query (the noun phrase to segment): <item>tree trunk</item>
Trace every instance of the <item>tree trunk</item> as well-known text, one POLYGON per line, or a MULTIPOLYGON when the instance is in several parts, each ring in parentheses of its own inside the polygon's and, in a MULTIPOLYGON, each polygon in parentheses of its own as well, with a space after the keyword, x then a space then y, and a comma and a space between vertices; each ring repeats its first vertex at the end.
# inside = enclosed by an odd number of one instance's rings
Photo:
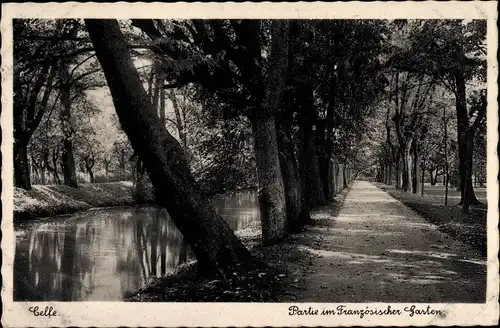
POLYGON ((52 171, 54 179, 56 184, 61 184, 60 178, 58 174, 58 151, 57 149, 53 149, 52 152, 52 157, 53 169, 52 171))
POLYGON ((61 101, 62 107, 60 117, 63 133, 63 149, 62 154, 63 172, 64 184, 71 187, 77 188, 78 186, 73 147, 73 139, 74 131, 71 116, 71 88, 68 64, 61 64, 61 101))
POLYGON ((155 112, 159 112, 159 106, 160 88, 163 89, 163 81, 159 71, 158 64, 156 61, 153 63, 154 79, 154 88, 152 94, 152 103, 153 107, 155 110, 155 112))
POLYGON ((347 188, 349 182, 348 179, 349 179, 348 176, 348 169, 345 164, 344 166, 343 164, 343 172, 342 170, 343 178, 343 189, 346 188, 347 188))
POLYGON ((283 180, 279 163, 278 151, 274 117, 261 117, 252 120, 252 128, 254 143, 254 147, 257 171, 259 208, 261 213, 262 237, 262 242, 265 246, 280 242, 286 235, 286 204, 283 180))
POLYGON ((44 185, 46 184, 46 169, 44 165, 43 167, 42 165, 40 174, 41 180, 41 184, 44 185))
POLYGON ((262 231, 262 243, 266 246, 280 242, 287 234, 287 212, 284 185, 280 165, 275 117, 282 103, 282 95, 284 90, 287 65, 288 42, 286 37, 288 28, 284 21, 276 20, 271 24, 272 36, 270 59, 270 64, 266 81, 265 94, 262 105, 257 107, 254 115, 250 118, 252 126, 259 192, 259 204, 261 213, 262 231))
POLYGON ((401 161, 399 156, 396 161, 395 174, 395 187, 398 189, 402 188, 402 184, 401 173, 402 173, 401 166, 401 161))
POLYGON ((473 146, 474 136, 472 132, 468 130, 466 141, 466 148, 467 156, 465 166, 465 179, 466 177, 463 203, 462 209, 462 213, 467 214, 469 213, 469 205, 476 205, 480 203, 476 197, 474 191, 472 183, 473 151, 473 146))
POLYGON ((437 178, 437 170, 435 175, 433 174, 435 170, 436 169, 432 169, 429 171, 430 175, 430 182, 432 186, 435 186, 437 181, 436 182, 437 178))
POLYGON ((177 99, 175 94, 172 89, 169 96, 170 96, 170 100, 171 100, 175 115, 176 119, 176 123, 178 131, 179 138, 185 150, 187 147, 185 131, 185 122, 182 121, 182 119, 179 108, 177 99))
POLYGON ((310 124, 304 123, 299 126, 300 147, 299 156, 299 164, 302 187, 304 188, 305 193, 308 206, 311 208, 325 203, 325 199, 323 191, 323 186, 320 175, 318 159, 314 142, 312 128, 310 124))
POLYGON ((189 243, 197 259, 199 272, 212 275, 218 274, 225 278, 250 261, 250 254, 225 221, 217 214, 210 201, 202 195, 190 171, 181 146, 160 122, 156 112, 149 101, 131 57, 127 45, 116 20, 85 20, 98 59, 103 69, 122 128, 129 138, 133 148, 142 159, 157 193, 157 202, 166 208, 175 224, 189 243))
POLYGON ((391 185, 392 183, 393 166, 392 163, 389 163, 388 166, 388 171, 386 179, 387 177, 387 179, 385 183, 388 185, 391 185))
POLYGON ((331 172, 332 178, 332 194, 334 197, 337 193, 337 164, 334 156, 331 161, 332 161, 332 166, 331 164, 332 170, 332 174, 331 172))
POLYGON ((410 173, 411 175, 410 156, 410 143, 406 143, 408 144, 404 145, 403 152, 402 160, 403 164, 402 177, 402 187, 403 191, 407 192, 411 190, 410 188, 411 178, 410 173))
POLYGON ((474 193, 472 182, 472 168, 473 146, 473 131, 470 131, 468 114, 466 104, 466 90, 465 79, 460 68, 457 68, 455 72, 456 94, 457 131, 458 137, 459 176, 460 178, 460 182, 461 198, 460 205, 463 205, 462 210, 463 213, 468 213, 469 205, 479 203, 474 193))
POLYGON ((444 173, 445 195, 445 206, 447 206, 448 200, 449 175, 448 158, 447 140, 448 136, 447 123, 448 123, 446 115, 446 107, 443 107, 443 120, 444 138, 443 142, 444 154, 445 164, 444 173))
POLYGON ((280 165, 284 184, 286 201, 287 216, 290 232, 299 232, 301 224, 310 223, 311 218, 303 196, 298 168, 291 136, 289 131, 284 129, 286 128, 279 125, 277 126, 278 136, 278 147, 280 151, 280 165))
POLYGON ((94 183, 95 181, 94 173, 93 172, 92 168, 87 168, 87 172, 89 173, 89 179, 90 183, 94 183))
POLYGON ((425 170, 424 166, 422 163, 421 170, 421 174, 420 183, 421 187, 420 188, 420 193, 422 197, 424 194, 424 184, 425 170))
POLYGON ((31 190, 31 184, 28 159, 28 154, 27 145, 19 143, 14 143, 14 173, 15 187, 22 188, 26 190, 31 190))
POLYGON ((420 162, 419 145, 417 141, 414 141, 413 150, 413 169, 414 175, 413 192, 419 194, 417 193, 421 193, 422 186, 421 179, 421 167, 420 162))
MULTIPOLYGON (((165 104, 165 100, 166 94, 165 89, 162 87, 161 86, 160 95, 160 103, 159 112, 160 121, 164 126, 166 123, 165 104)), ((163 81, 162 82, 163 84, 163 81)))
POLYGON ((326 120, 316 120, 316 126, 314 142, 316 147, 316 152, 318 160, 318 166, 320 179, 323 189, 323 193, 325 200, 331 200, 332 194, 330 188, 330 173, 329 166, 331 155, 331 150, 327 149, 325 132, 326 124, 326 120))

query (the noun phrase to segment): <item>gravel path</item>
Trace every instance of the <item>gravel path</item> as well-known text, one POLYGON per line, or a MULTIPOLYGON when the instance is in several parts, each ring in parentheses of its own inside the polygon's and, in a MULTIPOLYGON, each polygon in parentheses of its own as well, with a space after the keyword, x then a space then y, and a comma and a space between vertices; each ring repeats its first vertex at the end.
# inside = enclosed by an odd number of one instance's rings
POLYGON ((330 223, 312 226, 296 240, 298 247, 312 254, 312 259, 302 272, 294 299, 303 302, 439 302, 480 303, 485 302, 486 282, 486 261, 474 249, 457 241, 438 231, 437 228, 385 192, 368 182, 354 181, 337 218, 329 216, 325 211, 321 221, 330 223))

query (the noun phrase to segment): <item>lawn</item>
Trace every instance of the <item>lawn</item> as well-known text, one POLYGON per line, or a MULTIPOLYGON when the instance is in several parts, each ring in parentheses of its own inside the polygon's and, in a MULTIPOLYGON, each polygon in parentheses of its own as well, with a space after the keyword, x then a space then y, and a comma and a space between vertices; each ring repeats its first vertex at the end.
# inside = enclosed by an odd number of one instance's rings
POLYGON ((14 220, 22 220, 63 214, 67 214, 85 210, 96 207, 122 206, 134 204, 133 190, 131 182, 122 181, 118 182, 87 184, 81 184, 78 189, 62 185, 34 185, 30 191, 15 187, 13 200, 14 204, 14 220))
POLYGON ((444 187, 439 185, 431 186, 426 184, 424 187, 424 196, 405 192, 398 190, 393 186, 377 183, 373 183, 378 187, 387 192, 423 217, 428 221, 438 226, 440 230, 458 240, 471 245, 478 250, 485 256, 487 248, 486 243, 486 219, 487 215, 486 188, 475 188, 476 196, 483 204, 471 207, 469 216, 461 215, 461 206, 457 206, 460 200, 460 192, 450 188, 448 199, 448 206, 444 206, 444 187))

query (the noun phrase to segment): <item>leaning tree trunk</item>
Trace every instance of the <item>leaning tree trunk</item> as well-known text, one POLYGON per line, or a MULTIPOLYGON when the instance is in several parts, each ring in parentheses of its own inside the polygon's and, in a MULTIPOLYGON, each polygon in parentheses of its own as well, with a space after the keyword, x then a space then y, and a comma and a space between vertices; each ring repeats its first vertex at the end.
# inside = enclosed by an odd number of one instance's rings
POLYGON ((199 273, 218 274, 224 277, 233 274, 234 270, 249 262, 250 254, 228 225, 216 212, 210 201, 202 195, 190 171, 181 146, 160 122, 156 112, 148 98, 132 60, 127 45, 116 20, 85 20, 98 59, 103 69, 121 125, 128 137, 133 148, 142 159, 157 193, 157 202, 166 208, 173 221, 189 243, 198 261, 199 273))
POLYGON ((68 64, 61 64, 61 100, 62 108, 60 117, 63 133, 63 149, 62 154, 63 172, 64 184, 68 186, 76 188, 78 187, 73 147, 73 139, 74 131, 71 119, 71 87, 69 79, 69 69, 68 64))

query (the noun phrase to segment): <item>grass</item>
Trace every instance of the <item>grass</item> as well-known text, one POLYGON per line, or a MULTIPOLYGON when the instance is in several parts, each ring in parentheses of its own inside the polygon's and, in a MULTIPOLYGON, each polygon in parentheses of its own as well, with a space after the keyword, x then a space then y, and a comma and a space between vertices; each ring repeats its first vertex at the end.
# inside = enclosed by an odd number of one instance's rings
POLYGON ((96 207, 103 207, 133 205, 134 201, 132 183, 124 181, 120 182, 87 184, 81 184, 78 189, 62 185, 34 185, 30 191, 19 188, 14 188, 14 220, 24 220, 57 215, 62 214, 68 214, 86 210, 96 207))
POLYGON ((392 196, 416 212, 428 221, 438 226, 439 230, 449 235, 458 240, 474 247, 480 252, 482 256, 486 256, 487 245, 486 242, 486 219, 487 215, 486 194, 485 188, 477 188, 476 195, 483 204, 470 207, 470 215, 466 216, 461 213, 461 206, 457 206, 460 200, 460 193, 450 188, 448 203, 447 207, 444 204, 444 188, 441 186, 424 186, 424 196, 419 195, 398 190, 394 187, 379 183, 375 183, 376 186, 387 192, 392 196))

